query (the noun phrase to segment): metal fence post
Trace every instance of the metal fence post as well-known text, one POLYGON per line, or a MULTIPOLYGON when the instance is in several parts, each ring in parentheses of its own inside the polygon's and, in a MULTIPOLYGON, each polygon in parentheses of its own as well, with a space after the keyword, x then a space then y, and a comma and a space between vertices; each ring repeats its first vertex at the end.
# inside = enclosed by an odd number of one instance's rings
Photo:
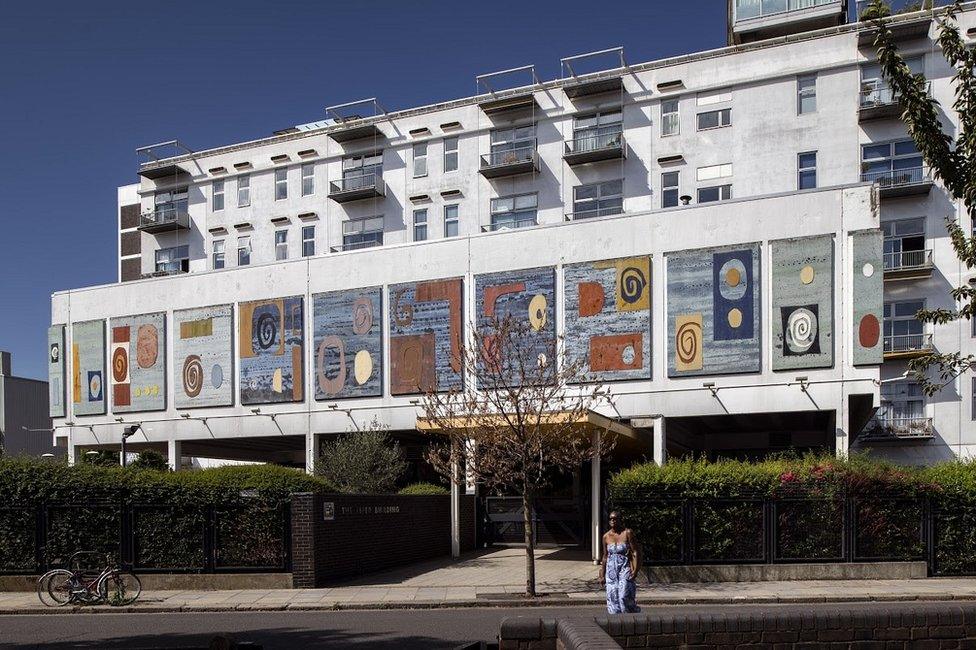
POLYGON ((693 564, 695 555, 694 550, 695 537, 694 532, 694 499, 687 499, 682 502, 683 528, 683 537, 682 560, 684 564, 689 565, 693 564))
POLYGON ((46 550, 47 542, 46 504, 38 504, 36 507, 35 530, 35 559, 41 573, 47 572, 50 568, 46 550))
POLYGON ((214 573, 216 567, 215 518, 214 504, 209 504, 204 507, 204 533, 203 537, 204 547, 204 573, 214 573))

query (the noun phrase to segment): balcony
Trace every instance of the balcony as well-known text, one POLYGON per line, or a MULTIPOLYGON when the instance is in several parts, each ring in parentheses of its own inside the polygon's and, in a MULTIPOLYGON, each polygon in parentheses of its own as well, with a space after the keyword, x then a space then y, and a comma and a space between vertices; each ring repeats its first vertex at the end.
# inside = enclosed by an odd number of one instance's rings
POLYGON ((165 179, 177 181, 189 178, 190 172, 182 166, 173 161, 187 155, 193 154, 193 151, 177 140, 169 141, 141 147, 136 149, 137 154, 143 159, 140 163, 138 174, 144 178, 155 181, 165 179))
POLYGON ((933 270, 932 253, 930 249, 884 253, 884 280, 901 280, 920 279, 930 277, 933 270))
POLYGON ((536 146, 533 144, 516 148, 496 151, 481 156, 480 174, 488 179, 538 172, 539 168, 538 157, 536 146))
POLYGON ((181 275, 189 273, 189 268, 166 268, 148 273, 143 273, 141 276, 142 279, 146 279, 181 275))
POLYGON ((729 32, 730 44, 737 44, 792 34, 839 25, 846 22, 847 8, 847 0, 734 0, 734 10, 729 32))
POLYGON ((141 214, 138 229, 151 234, 156 234, 180 230, 190 230, 189 215, 184 208, 165 206, 160 206, 153 210, 141 214))
POLYGON ((907 359, 922 356, 933 351, 932 334, 927 333, 923 334, 893 335, 883 337, 884 352, 883 356, 885 360, 907 359))
MULTIPOLYGON (((879 81, 864 83, 859 94, 859 121, 863 122, 877 119, 900 118, 904 110, 896 91, 887 84, 879 81)), ((931 84, 927 81, 926 92, 931 93, 931 84)))
POLYGON ((380 233, 378 238, 364 239, 363 240, 350 242, 337 246, 330 247, 330 252, 335 253, 358 250, 374 247, 379 247, 383 245, 382 233, 380 233))
POLYGON ((380 174, 365 174, 354 176, 346 177, 330 183, 329 198, 341 204, 352 201, 381 197, 385 196, 385 185, 380 174))
POLYGON ((623 132, 579 136, 565 142, 564 160, 571 166, 608 160, 621 159, 626 158, 626 147, 623 132))
POLYGON ((875 183, 880 187, 880 195, 882 199, 928 194, 934 184, 928 171, 922 167, 861 173, 861 181, 875 183))
POLYGON ((860 434, 857 439, 861 444, 898 444, 908 442, 929 440, 935 437, 932 418, 916 417, 887 418, 883 417, 873 419, 860 434))
POLYGON ((620 215, 624 214, 621 208, 615 207, 613 208, 602 208, 586 210, 578 210, 565 215, 565 221, 579 221, 599 217, 620 215))
MULTIPOLYGON (((888 16, 879 16, 888 18, 888 26, 895 41, 902 41, 927 37, 932 19, 932 12, 920 9, 917 0, 892 0, 887 3, 890 7, 888 16)), ((871 0, 857 0, 857 15, 859 21, 869 21, 879 18, 870 8, 871 0)), ((873 46, 877 33, 877 29, 869 29, 858 33, 858 43, 860 47, 873 46)), ((934 8, 942 7, 950 4, 950 0, 926 0, 925 4, 929 5, 934 8)))

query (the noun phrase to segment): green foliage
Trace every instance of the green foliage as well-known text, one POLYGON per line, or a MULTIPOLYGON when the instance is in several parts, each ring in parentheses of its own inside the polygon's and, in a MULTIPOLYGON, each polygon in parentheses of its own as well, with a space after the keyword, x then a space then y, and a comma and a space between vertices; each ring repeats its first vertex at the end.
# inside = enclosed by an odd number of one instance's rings
POLYGON ((443 486, 424 482, 409 485, 399 490, 398 495, 445 495, 450 493, 449 489, 443 486))
POLYGON ((161 471, 167 471, 169 467, 167 459, 159 452, 150 449, 140 452, 134 461, 128 464, 128 467, 135 469, 145 469, 161 471))
POLYGON ((106 450, 91 450, 83 454, 83 462, 92 465, 104 467, 108 467, 120 465, 120 459, 119 452, 115 452, 106 450))
POLYGON ((407 466, 398 443, 390 439, 387 429, 375 419, 366 430, 349 433, 323 445, 321 454, 316 463, 315 473, 337 486, 340 492, 358 494, 380 494, 393 492, 397 481, 405 471, 407 466))

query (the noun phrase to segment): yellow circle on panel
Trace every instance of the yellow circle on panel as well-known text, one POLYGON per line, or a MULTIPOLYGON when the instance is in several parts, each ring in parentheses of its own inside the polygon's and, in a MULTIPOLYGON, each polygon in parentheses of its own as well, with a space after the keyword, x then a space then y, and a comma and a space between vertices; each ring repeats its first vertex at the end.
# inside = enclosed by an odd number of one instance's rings
POLYGON ((737 308, 733 308, 728 312, 727 318, 729 325, 733 328, 737 328, 741 326, 742 322, 742 312, 737 308))
POLYGON ((354 356, 354 374, 357 384, 361 385, 368 381, 373 371, 373 363, 369 352, 365 350, 361 350, 354 356))
POLYGON ((547 321, 547 302, 545 296, 541 294, 537 294, 531 300, 529 304, 529 322, 533 330, 540 331, 545 325, 547 321))
POLYGON ((810 284, 814 281, 815 273, 813 266, 807 265, 801 269, 800 274, 800 279, 803 284, 810 284))
POLYGON ((740 272, 738 268, 733 267, 733 268, 728 269, 725 280, 727 285, 731 287, 738 286, 741 280, 740 272))

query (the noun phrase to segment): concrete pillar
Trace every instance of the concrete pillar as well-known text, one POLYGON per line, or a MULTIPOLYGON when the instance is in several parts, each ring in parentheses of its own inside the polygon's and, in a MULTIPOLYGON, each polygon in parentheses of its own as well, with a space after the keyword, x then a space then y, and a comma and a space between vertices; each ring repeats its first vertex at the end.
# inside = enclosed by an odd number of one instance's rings
POLYGON ((843 459, 848 457, 850 442, 850 438, 848 430, 849 426, 850 416, 849 395, 843 390, 840 401, 841 408, 836 412, 835 431, 835 453, 838 458, 843 459))
POLYGON ((452 477, 450 489, 450 518, 451 540, 451 549, 452 557, 457 558, 460 554, 460 506, 461 484, 458 465, 454 462, 451 473, 452 477))
POLYGON ((181 445, 181 441, 170 439, 168 442, 168 461, 170 470, 177 471, 181 469, 181 460, 182 454, 181 445))
POLYGON ((73 441, 69 430, 68 440, 67 445, 67 456, 68 464, 72 466, 76 464, 77 460, 77 447, 73 441))
POLYGON ((315 470, 315 464, 318 453, 318 444, 319 440, 316 434, 310 432, 305 435, 305 470, 308 475, 313 475, 315 470))
POLYGON ((653 429, 653 445, 654 461, 656 465, 663 466, 667 459, 667 441, 665 419, 663 415, 653 417, 654 424, 653 429))
POLYGON ((594 452, 591 463, 591 540, 592 558, 595 564, 599 561, 602 539, 602 515, 601 500, 602 494, 601 471, 601 437, 599 431, 593 431, 592 436, 592 444, 594 452))

